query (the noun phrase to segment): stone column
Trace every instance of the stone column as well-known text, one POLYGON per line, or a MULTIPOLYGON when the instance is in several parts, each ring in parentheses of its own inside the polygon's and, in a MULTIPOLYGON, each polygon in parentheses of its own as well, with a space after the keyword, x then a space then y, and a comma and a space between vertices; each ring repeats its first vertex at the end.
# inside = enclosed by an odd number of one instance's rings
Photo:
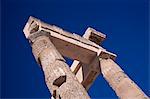
POLYGON ((50 40, 49 37, 45 36, 39 36, 34 39, 32 43, 32 50, 35 57, 35 58, 41 66, 44 72, 46 84, 52 95, 55 99, 89 99, 89 97, 86 91, 82 85, 80 84, 75 76, 71 71, 69 67, 66 63, 64 59, 57 50, 50 40))
POLYGON ((116 93, 119 98, 124 99, 148 99, 148 98, 136 84, 127 76, 124 72, 113 60, 109 59, 100 59, 101 73, 102 71, 103 76, 107 81, 116 93))

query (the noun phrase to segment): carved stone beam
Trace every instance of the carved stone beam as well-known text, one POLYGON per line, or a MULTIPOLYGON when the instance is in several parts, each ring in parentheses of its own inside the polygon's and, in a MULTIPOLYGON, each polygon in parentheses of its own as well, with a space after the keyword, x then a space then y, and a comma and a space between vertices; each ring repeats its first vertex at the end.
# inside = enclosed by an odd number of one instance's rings
MULTIPOLYGON (((103 48, 93 42, 82 37, 76 34, 73 34, 62 29, 53 25, 50 25, 43 22, 38 19, 31 17, 30 17, 24 29, 25 34, 26 38, 27 38, 31 38, 28 40, 33 40, 31 39, 38 35, 34 35, 34 32, 40 32, 44 34, 49 35, 50 38, 52 42, 59 52, 64 56, 72 59, 79 60, 83 63, 88 64, 92 61, 95 56, 97 56, 97 53, 99 49, 104 50, 103 48), (28 32, 32 29, 31 34, 28 32), (29 33, 30 35, 30 37, 29 37, 29 33)), ((39 35, 41 35, 40 33, 39 35)))
POLYGON ((25 34, 27 39, 29 40, 31 45, 33 54, 36 60, 40 65, 44 73, 45 79, 46 84, 52 96, 56 99, 90 99, 90 98, 83 86, 78 81, 74 74, 71 71, 69 67, 64 59, 55 47, 51 41, 50 34, 51 33, 43 31, 39 28, 41 28, 41 25, 39 21, 37 20, 31 20, 34 18, 30 17, 29 21, 30 22, 26 24, 24 31, 25 34))
MULTIPOLYGON (((92 62, 93 61, 97 60, 97 52, 101 52, 101 57, 110 57, 113 59, 115 59, 115 55, 114 54, 110 55, 105 49, 101 47, 97 44, 76 34, 73 34, 61 29, 62 28, 56 27, 57 26, 47 24, 43 22, 38 19, 31 17, 30 17, 24 29, 24 31, 26 38, 28 38, 31 43, 34 42, 34 38, 41 35, 45 35, 49 37, 51 41, 54 45, 60 54, 66 57, 68 57, 75 60, 79 60, 82 63, 86 65, 85 69, 89 70, 93 73, 87 72, 84 73, 84 78, 89 79, 86 82, 86 80, 82 83, 85 88, 89 88, 88 86, 90 85, 99 73, 99 70, 94 68, 99 68, 99 64, 95 62, 94 63, 95 64, 93 68, 92 62), (91 77, 91 74, 93 78, 88 78, 91 77), (92 67, 93 69, 93 71, 92 72, 92 67), (36 33, 39 32, 41 33, 36 33), (97 70, 98 70, 98 71, 94 71, 97 70)), ((97 43, 103 41, 105 37, 105 35, 97 33, 94 29, 91 29, 89 28, 84 36, 92 40, 93 39, 95 39, 97 43), (93 32, 90 32, 91 31, 93 32)), ((37 57, 39 56, 35 56, 35 58, 37 57)), ((37 55, 36 53, 35 55, 37 55)), ((36 60, 38 60, 37 58, 36 60)))
MULTIPOLYGON (((100 66, 98 57, 95 57, 91 62, 90 64, 85 64, 79 61, 75 60, 74 61, 72 65, 71 64, 71 69, 74 74, 75 74, 79 81, 86 89, 87 91, 100 73, 100 69, 99 65, 100 66)), ((106 35, 102 33, 97 31, 94 29, 89 27, 86 31, 84 35, 82 36, 85 38, 93 42, 98 45, 102 43, 105 40, 106 36, 106 35)), ((111 53, 110 53, 104 49, 102 50, 103 51, 99 50, 99 55, 104 58, 110 58, 114 60, 115 60, 116 55, 111 53)))

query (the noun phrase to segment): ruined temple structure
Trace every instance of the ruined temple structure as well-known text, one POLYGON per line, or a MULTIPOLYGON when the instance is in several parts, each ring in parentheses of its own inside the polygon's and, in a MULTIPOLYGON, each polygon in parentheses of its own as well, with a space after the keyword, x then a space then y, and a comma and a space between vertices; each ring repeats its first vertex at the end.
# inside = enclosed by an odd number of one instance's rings
POLYGON ((116 55, 108 51, 99 45, 106 39, 106 35, 91 28, 88 28, 83 36, 83 37, 73 33, 73 34, 53 25, 46 24, 40 20, 33 17, 30 17, 23 30, 26 38, 28 39, 32 48, 32 52, 37 62, 40 66, 44 72, 45 77, 45 81, 49 90, 51 94, 53 99, 90 99, 89 95, 88 95, 87 91, 90 87, 98 75, 102 75, 115 92, 118 98, 125 99, 148 99, 148 96, 129 78, 115 61, 116 55), (63 56, 74 60, 73 64, 69 67, 66 62, 63 56))

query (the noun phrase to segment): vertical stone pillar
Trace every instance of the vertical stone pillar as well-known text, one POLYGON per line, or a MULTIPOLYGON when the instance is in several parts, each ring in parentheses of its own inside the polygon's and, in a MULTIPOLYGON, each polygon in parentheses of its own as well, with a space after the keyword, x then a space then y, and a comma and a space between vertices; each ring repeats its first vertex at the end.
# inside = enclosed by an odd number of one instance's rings
POLYGON ((103 76, 107 81, 116 93, 119 98, 124 99, 148 99, 148 98, 136 84, 127 76, 124 72, 113 60, 109 59, 100 59, 101 73, 102 71, 103 76))
POLYGON ((36 37, 33 42, 32 45, 33 55, 34 53, 35 58, 41 66, 44 72, 46 84, 52 95, 55 99, 89 99, 89 97, 86 91, 82 85, 80 84, 75 76, 71 71, 69 67, 66 63, 64 59, 57 50, 50 40, 49 37, 45 36, 38 36, 40 37, 36 37))

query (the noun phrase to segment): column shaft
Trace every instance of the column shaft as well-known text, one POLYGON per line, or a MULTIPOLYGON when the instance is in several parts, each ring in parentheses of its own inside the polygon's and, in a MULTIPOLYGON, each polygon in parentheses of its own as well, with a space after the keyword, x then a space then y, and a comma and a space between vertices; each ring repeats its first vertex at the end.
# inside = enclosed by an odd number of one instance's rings
POLYGON ((109 59, 100 59, 101 73, 102 71, 103 76, 107 81, 116 93, 119 98, 124 99, 148 99, 148 98, 136 84, 127 76, 124 72, 113 60, 109 59))
POLYGON ((40 36, 35 39, 33 45, 32 43, 32 47, 33 53, 36 59, 41 66, 44 72, 45 78, 46 83, 48 88, 55 99, 89 99, 89 97, 86 91, 82 85, 80 84, 75 76, 70 70, 69 66, 66 63, 64 59, 57 50, 48 37, 44 36, 40 36))

